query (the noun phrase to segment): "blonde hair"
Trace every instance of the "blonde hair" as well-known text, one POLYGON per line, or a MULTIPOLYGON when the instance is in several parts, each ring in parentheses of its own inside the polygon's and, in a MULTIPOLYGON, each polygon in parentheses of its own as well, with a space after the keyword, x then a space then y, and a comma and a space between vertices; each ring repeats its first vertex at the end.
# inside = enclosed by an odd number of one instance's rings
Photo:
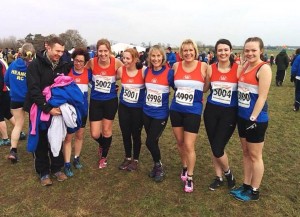
POLYGON ((198 57, 199 52, 196 44, 193 40, 189 39, 187 39, 183 41, 180 47, 179 51, 181 59, 183 59, 183 46, 185 45, 189 45, 190 43, 193 47, 195 52, 195 59, 199 58, 198 57))
POLYGON ((24 43, 22 47, 21 48, 21 56, 23 59, 30 60, 35 56, 36 52, 34 46, 30 43, 24 43))
POLYGON ((151 47, 149 51, 149 54, 147 59, 148 65, 149 67, 153 68, 153 66, 150 60, 150 59, 152 52, 157 51, 159 51, 162 56, 163 56, 162 65, 163 67, 166 63, 166 56, 165 49, 164 49, 159 45, 155 45, 151 47))

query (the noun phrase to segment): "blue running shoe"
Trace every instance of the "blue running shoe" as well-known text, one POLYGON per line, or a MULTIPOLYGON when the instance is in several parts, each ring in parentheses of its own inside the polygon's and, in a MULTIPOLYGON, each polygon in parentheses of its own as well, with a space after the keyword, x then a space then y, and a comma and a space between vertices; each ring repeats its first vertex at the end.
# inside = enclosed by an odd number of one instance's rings
POLYGON ((234 189, 229 192, 230 195, 235 196, 239 194, 244 191, 245 191, 245 189, 244 185, 242 185, 239 187, 234 189))
POLYGON ((246 202, 251 201, 258 201, 259 199, 259 191, 254 191, 250 189, 247 190, 242 192, 238 194, 237 194, 233 197, 236 197, 234 198, 240 201, 246 202))
POLYGON ((67 177, 71 177, 75 175, 74 174, 71 168, 72 167, 64 167, 64 172, 67 177))
POLYGON ((80 163, 80 159, 81 158, 78 157, 74 158, 73 163, 73 165, 76 169, 80 169, 84 166, 80 163))
POLYGON ((3 139, 1 140, 0 141, 0 146, 10 146, 11 144, 11 143, 10 139, 3 139))

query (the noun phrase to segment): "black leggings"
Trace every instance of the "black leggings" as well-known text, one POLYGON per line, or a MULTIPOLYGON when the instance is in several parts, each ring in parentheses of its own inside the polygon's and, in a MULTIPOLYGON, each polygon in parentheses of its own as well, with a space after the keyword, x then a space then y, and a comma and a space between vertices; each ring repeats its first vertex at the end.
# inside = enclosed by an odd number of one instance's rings
POLYGON ((147 136, 146 141, 146 145, 152 156, 154 162, 159 162, 161 159, 161 155, 158 143, 159 142, 159 138, 161 135, 166 126, 168 118, 164 119, 155 119, 151 117, 147 116, 144 112, 143 117, 144 126, 147 136))
POLYGON ((126 158, 131 158, 132 156, 132 146, 133 148, 133 155, 134 159, 138 160, 139 158, 141 147, 141 133, 143 125, 143 112, 142 108, 136 108, 128 107, 121 103, 119 105, 118 113, 119 119, 119 123, 122 134, 126 158))
POLYGON ((217 159, 223 156, 225 147, 232 135, 235 129, 237 120, 237 108, 226 107, 218 106, 207 102, 204 112, 204 121, 207 134, 211 147, 213 154, 217 159))

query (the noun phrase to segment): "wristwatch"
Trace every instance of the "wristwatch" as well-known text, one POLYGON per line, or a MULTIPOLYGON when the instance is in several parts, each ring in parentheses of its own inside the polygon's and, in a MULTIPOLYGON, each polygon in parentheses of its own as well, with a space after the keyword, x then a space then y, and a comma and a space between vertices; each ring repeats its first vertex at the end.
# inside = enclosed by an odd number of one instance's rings
POLYGON ((250 121, 256 121, 256 118, 254 116, 250 116, 250 121))

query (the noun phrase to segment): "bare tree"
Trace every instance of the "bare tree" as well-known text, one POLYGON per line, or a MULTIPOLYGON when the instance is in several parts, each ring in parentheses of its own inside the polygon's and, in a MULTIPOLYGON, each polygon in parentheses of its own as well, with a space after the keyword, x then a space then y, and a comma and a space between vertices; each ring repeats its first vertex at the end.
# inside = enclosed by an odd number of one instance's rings
POLYGON ((74 47, 86 47, 87 45, 87 41, 84 39, 82 37, 79 33, 78 30, 68 30, 64 33, 62 33, 58 36, 61 37, 65 42, 65 47, 68 51, 69 50, 74 47))

